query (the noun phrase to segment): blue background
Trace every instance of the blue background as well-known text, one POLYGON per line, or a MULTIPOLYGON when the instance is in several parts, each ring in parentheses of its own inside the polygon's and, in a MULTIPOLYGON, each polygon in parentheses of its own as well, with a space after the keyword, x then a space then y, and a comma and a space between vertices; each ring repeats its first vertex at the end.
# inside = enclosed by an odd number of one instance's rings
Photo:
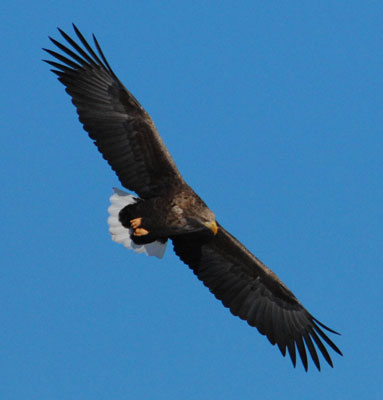
POLYGON ((335 1, 307 2, 275 1, 95 1, 91 2, 5 1, 0 6, 2 19, 1 50, 1 106, 0 165, 1 176, 0 363, 0 399, 200 399, 283 398, 294 399, 380 399, 382 395, 382 208, 383 202, 382 179, 383 7, 381 1, 335 1), (343 359, 332 352, 335 368, 324 365, 321 374, 312 367, 307 374, 300 363, 296 369, 255 330, 230 314, 174 255, 170 246, 163 260, 133 254, 111 241, 106 224, 108 200, 118 180, 83 131, 68 96, 41 59, 46 57, 40 47, 52 47, 47 35, 57 37, 56 25, 71 33, 73 20, 88 39, 95 32, 114 71, 151 115, 186 180, 214 210, 220 222, 281 277, 313 315, 343 334, 333 338, 344 353, 343 359))

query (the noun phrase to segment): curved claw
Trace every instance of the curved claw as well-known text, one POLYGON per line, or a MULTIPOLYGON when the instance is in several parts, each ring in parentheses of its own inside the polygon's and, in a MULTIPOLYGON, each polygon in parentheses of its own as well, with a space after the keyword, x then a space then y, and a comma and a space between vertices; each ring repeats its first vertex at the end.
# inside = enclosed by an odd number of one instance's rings
POLYGON ((150 232, 143 228, 138 228, 134 230, 133 235, 136 236, 142 236, 150 234, 148 233, 150 232))
POLYGON ((142 218, 136 218, 131 220, 130 221, 130 222, 132 229, 136 230, 142 223, 142 218))

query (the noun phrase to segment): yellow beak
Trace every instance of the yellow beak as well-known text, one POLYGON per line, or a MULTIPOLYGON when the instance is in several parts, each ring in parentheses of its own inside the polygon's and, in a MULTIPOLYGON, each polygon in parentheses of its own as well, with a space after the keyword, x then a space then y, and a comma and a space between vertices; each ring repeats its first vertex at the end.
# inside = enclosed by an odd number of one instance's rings
POLYGON ((211 222, 206 222, 205 225, 208 229, 209 228, 214 234, 215 235, 216 235, 218 231, 218 227, 215 221, 209 221, 211 222))

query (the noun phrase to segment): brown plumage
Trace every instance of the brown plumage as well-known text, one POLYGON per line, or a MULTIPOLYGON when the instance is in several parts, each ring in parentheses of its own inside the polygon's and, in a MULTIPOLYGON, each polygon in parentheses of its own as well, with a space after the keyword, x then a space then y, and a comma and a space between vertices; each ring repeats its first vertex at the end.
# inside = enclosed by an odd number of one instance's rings
POLYGON ((55 68, 53 71, 66 89, 77 109, 79 119, 99 150, 115 172, 124 187, 136 193, 140 198, 125 203, 118 212, 117 224, 129 232, 130 237, 136 245, 172 240, 175 252, 222 303, 234 314, 254 326, 285 354, 287 349, 294 366, 296 365, 296 349, 306 371, 308 367, 307 350, 316 366, 320 371, 319 351, 329 364, 333 365, 326 345, 338 353, 343 354, 323 331, 335 332, 321 323, 308 312, 280 279, 217 222, 214 214, 183 179, 157 131, 150 117, 134 97, 122 84, 112 70, 102 52, 97 40, 93 37, 98 54, 91 48, 78 29, 73 26, 83 48, 62 31, 58 30, 71 48, 51 39, 62 53, 45 50, 60 62, 46 61, 55 68))

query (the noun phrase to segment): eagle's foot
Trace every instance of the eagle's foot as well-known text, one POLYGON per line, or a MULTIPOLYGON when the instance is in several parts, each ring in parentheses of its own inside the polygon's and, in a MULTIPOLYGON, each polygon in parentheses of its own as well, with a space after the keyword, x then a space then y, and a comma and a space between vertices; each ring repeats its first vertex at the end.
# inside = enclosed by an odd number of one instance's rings
POLYGON ((130 224, 133 230, 136 230, 142 223, 142 218, 136 218, 131 220, 130 219, 130 224))
POLYGON ((145 229, 140 227, 142 223, 142 218, 141 217, 130 220, 131 229, 132 228, 134 232, 133 233, 134 236, 142 236, 150 234, 148 233, 150 232, 145 229))
POLYGON ((136 236, 142 236, 150 234, 148 233, 150 232, 143 228, 138 228, 134 230, 133 235, 136 236))

